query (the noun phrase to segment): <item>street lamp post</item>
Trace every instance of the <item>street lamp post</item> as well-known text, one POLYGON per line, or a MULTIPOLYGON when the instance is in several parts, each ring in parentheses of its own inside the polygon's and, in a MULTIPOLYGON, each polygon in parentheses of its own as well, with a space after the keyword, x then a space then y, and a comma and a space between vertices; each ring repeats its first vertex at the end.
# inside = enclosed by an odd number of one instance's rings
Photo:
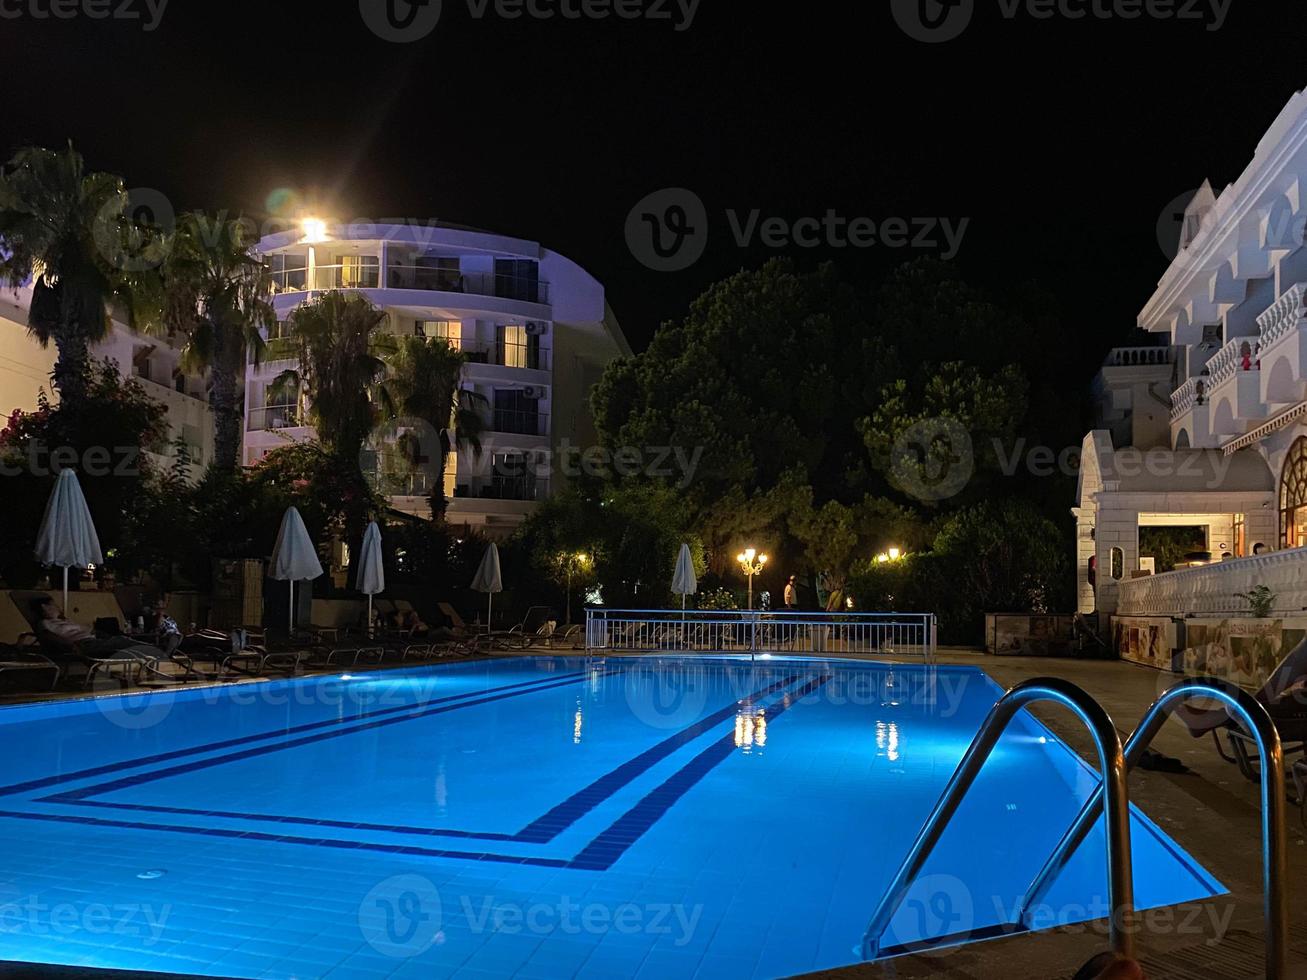
POLYGON ((748 584, 748 609, 752 611, 752 597, 753 593, 752 582, 753 577, 761 573, 768 560, 768 556, 764 554, 759 555, 754 548, 749 548, 736 556, 742 571, 746 576, 748 584))
POLYGON ((567 625, 571 625, 570 608, 570 601, 571 597, 573 572, 577 563, 583 566, 588 565, 589 557, 587 553, 582 552, 572 556, 568 556, 567 561, 566 613, 565 622, 567 625))

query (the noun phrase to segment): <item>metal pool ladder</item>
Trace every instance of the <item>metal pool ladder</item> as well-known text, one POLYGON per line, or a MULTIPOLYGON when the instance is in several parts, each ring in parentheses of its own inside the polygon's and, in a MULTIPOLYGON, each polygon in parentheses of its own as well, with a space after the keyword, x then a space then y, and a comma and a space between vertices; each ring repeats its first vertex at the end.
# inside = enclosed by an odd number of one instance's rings
POLYGON ((1068 707, 1087 725, 1097 747, 1103 782, 1089 797, 1069 829, 1033 881, 1017 909, 1017 920, 1002 931, 1017 932, 1030 929, 1029 916, 1102 814, 1106 823, 1111 946, 1119 956, 1134 956, 1134 911, 1127 775, 1181 701, 1197 697, 1217 700, 1236 715, 1254 736, 1260 753, 1267 979, 1283 979, 1287 968, 1287 907, 1285 899, 1286 833, 1283 756, 1279 735, 1265 708, 1241 688, 1215 678, 1188 679, 1168 689, 1149 709, 1123 748, 1112 720, 1100 704, 1080 687, 1059 679, 1044 678, 1023 682, 1001 698, 990 712, 872 916, 861 943, 863 959, 875 959, 884 951, 881 944, 885 931, 1004 731, 1021 710, 1038 702, 1053 701, 1068 707))

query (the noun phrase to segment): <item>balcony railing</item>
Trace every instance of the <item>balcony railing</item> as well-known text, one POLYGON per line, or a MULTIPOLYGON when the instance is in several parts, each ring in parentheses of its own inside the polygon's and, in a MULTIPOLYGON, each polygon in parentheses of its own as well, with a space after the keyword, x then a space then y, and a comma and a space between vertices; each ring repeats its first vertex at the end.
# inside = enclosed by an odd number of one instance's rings
POLYGON ((1247 337, 1236 337, 1226 344, 1209 360, 1207 367, 1210 377, 1210 384, 1213 388, 1229 380, 1242 368, 1248 371, 1257 370, 1257 362, 1254 356, 1252 345, 1256 339, 1247 337), (1247 356, 1247 367, 1243 366, 1247 356))
POLYGON ((386 284, 388 288, 411 289, 472 294, 513 299, 536 303, 549 303, 548 283, 536 279, 490 272, 473 272, 425 266, 390 264, 387 269, 386 284))
POLYGON ((1116 367, 1169 365, 1175 363, 1175 349, 1169 347, 1131 347, 1115 348, 1110 351, 1104 363, 1104 367, 1116 367))
POLYGON ((549 370, 550 359, 548 350, 533 347, 527 344, 515 344, 507 343, 502 345, 471 346, 463 345, 461 348, 469 363, 494 365, 537 370, 549 370))
POLYGON ((1117 615, 1167 616, 1218 615, 1250 615, 1249 601, 1241 596, 1259 585, 1265 585, 1276 595, 1273 616, 1298 614, 1307 609, 1307 548, 1298 548, 1127 580, 1120 583, 1117 615))
POLYGON ((490 420, 490 427, 494 432, 535 436, 549 436, 549 413, 542 413, 503 409, 495 409, 490 420))
POLYGON ((474 294, 544 304, 549 303, 549 283, 540 280, 515 275, 391 263, 382 278, 379 265, 316 265, 311 274, 306 268, 270 272, 273 294, 355 288, 374 289, 383 285, 387 288, 474 294))
POLYGON ((306 424, 301 410, 295 405, 284 405, 250 409, 247 415, 246 431, 269 431, 301 427, 306 424))
POLYGON ((1257 318, 1260 336, 1261 350, 1263 355, 1292 332, 1304 319, 1304 295, 1307 290, 1307 284, 1300 283, 1291 287, 1266 311, 1257 318))
POLYGON ((1207 387, 1207 378, 1191 378, 1173 392, 1171 399, 1172 404, 1171 419, 1175 420, 1196 405, 1204 404, 1207 387))

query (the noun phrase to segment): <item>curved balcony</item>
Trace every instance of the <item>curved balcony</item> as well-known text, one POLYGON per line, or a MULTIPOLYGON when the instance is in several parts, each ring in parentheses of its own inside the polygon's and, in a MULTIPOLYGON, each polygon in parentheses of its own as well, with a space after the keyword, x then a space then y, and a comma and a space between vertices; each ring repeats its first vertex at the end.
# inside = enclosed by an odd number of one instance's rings
POLYGON ((391 289, 475 295, 545 305, 549 305, 549 284, 536 278, 481 271, 466 271, 440 267, 389 263, 383 276, 379 265, 317 265, 311 270, 306 268, 279 270, 271 272, 274 295, 344 289, 391 289))

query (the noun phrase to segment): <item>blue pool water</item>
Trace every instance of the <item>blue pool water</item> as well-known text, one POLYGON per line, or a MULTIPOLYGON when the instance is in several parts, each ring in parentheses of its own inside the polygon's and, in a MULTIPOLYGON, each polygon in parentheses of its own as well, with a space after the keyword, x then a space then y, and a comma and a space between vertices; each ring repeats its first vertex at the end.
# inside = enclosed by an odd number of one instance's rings
MULTIPOLYGON (((0 839, 0 959, 242 977, 778 977, 849 964, 873 908, 1000 690, 979 670, 824 661, 530 658, 15 707, 1 709, 0 839)), ((1003 920, 1097 781, 1092 771, 1038 723, 1025 716, 1005 737, 890 929, 886 945, 980 933, 1003 920)), ((1137 903, 1144 908, 1219 895, 1222 886, 1137 811, 1133 835, 1137 903)), ((1053 887, 1040 920, 1049 925, 1101 916, 1106 892, 1101 829, 1053 887)))

